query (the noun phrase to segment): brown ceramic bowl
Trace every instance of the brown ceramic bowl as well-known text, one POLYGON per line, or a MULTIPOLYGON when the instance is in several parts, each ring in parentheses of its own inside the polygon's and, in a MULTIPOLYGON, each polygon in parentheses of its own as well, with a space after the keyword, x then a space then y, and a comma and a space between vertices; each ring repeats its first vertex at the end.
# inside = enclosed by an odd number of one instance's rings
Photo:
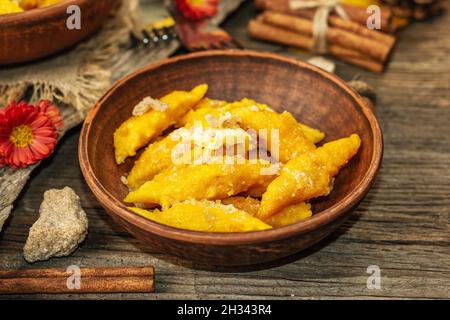
POLYGON ((6 65, 22 63, 46 57, 59 52, 72 46, 78 43, 99 29, 102 23, 105 19, 113 6, 117 4, 117 0, 67 0, 49 7, 34 9, 20 13, 0 15, 0 65, 6 65), (78 5, 81 10, 81 30, 69 30, 66 26, 66 22, 69 16, 66 9, 71 5, 78 5))
POLYGON ((149 246, 183 258, 210 265, 245 265, 266 262, 294 254, 316 243, 334 231, 360 202, 369 190, 381 163, 383 146, 380 127, 369 105, 341 79, 306 63, 272 54, 247 51, 214 51, 179 56, 150 65, 120 81, 99 101, 89 114, 82 129, 79 147, 80 166, 89 187, 112 218, 137 238, 144 240, 149 246), (232 101, 247 97, 268 104, 278 110, 288 110, 304 122, 327 132, 327 141, 358 133, 363 141, 358 155, 340 172, 335 182, 335 187, 331 195, 314 203, 314 216, 300 223, 272 230, 243 233, 214 233, 187 231, 152 222, 128 210, 122 201, 128 190, 120 181, 120 177, 130 170, 134 160, 130 159, 120 167, 115 164, 113 153, 113 133, 118 126, 131 115, 133 106, 146 96, 160 97, 174 90, 188 90, 200 83, 209 83, 208 97, 232 101))

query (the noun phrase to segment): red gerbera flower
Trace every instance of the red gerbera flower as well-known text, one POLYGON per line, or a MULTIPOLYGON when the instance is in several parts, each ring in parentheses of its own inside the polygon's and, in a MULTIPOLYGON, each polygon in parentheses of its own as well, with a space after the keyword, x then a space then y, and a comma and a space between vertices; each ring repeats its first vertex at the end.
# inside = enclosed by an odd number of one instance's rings
POLYGON ((218 0, 176 0, 176 3, 179 10, 187 19, 194 20, 199 20, 211 17, 216 15, 218 10, 218 0))
POLYGON ((57 141, 57 133, 50 119, 36 107, 23 102, 18 104, 13 103, 6 108, 0 115, 0 163, 8 165, 15 168, 26 167, 39 161, 49 156, 53 151, 57 141))
POLYGON ((53 125, 55 129, 60 130, 63 126, 63 120, 60 112, 57 106, 54 105, 51 101, 47 100, 41 100, 36 106, 37 108, 49 118, 53 125))

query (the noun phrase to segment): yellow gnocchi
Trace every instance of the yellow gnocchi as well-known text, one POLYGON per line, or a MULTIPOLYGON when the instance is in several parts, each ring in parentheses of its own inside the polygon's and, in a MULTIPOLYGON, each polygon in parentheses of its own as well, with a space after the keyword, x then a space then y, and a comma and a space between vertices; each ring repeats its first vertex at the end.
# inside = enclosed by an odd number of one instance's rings
POLYGON ((311 217, 313 213, 309 200, 328 195, 332 190, 333 180, 341 168, 357 154, 361 144, 360 138, 357 134, 316 147, 325 137, 325 133, 300 122, 289 112, 277 112, 269 106, 247 98, 233 102, 210 99, 206 97, 208 86, 204 84, 196 87, 191 91, 175 91, 158 100, 148 97, 135 107, 130 118, 120 125, 114 134, 114 156, 118 164, 136 155, 139 149, 146 147, 132 167, 125 180, 129 193, 123 200, 134 212, 148 219, 177 228, 208 232, 242 232, 266 230, 294 224, 311 217))
POLYGON ((332 186, 332 179, 347 162, 358 152, 361 142, 358 135, 354 134, 349 137, 330 142, 310 153, 291 160, 284 166, 279 176, 271 182, 262 197, 261 206, 256 217, 265 220, 292 204, 297 204, 318 197, 327 195, 331 192, 332 186))
MULTIPOLYGON (((135 156, 137 151, 149 143, 153 139, 159 136, 165 130, 177 122, 204 97, 208 88, 205 83, 196 87, 191 92, 181 91, 175 91, 161 98, 161 108, 155 109, 150 106, 147 111, 140 115, 134 115, 126 121, 115 131, 114 136, 115 157, 117 164, 121 164, 129 157, 135 156)), ((141 106, 145 107, 146 102, 144 98, 141 106)))
POLYGON ((163 211, 150 211, 138 208, 130 208, 135 212, 144 217, 157 222, 174 227, 195 231, 216 232, 240 232, 257 231, 271 229, 271 226, 257 219, 245 212, 237 209, 231 206, 205 200, 203 201, 189 201, 175 204, 170 209, 163 211))

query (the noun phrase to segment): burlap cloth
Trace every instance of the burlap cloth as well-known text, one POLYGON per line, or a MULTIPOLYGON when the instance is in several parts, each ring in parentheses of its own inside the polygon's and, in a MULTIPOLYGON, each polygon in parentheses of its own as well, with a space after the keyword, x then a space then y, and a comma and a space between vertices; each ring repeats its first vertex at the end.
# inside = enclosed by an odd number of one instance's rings
MULTIPOLYGON (((174 53, 180 47, 177 40, 153 49, 148 49, 143 47, 131 48, 129 44, 129 33, 132 29, 141 27, 141 19, 138 15, 139 9, 139 0, 123 0, 123 4, 117 13, 110 17, 100 32, 88 41, 69 52, 44 61, 28 65, 0 70, 0 107, 13 100, 20 100, 26 97, 30 102, 35 102, 41 99, 49 99, 54 101, 60 106, 64 119, 64 128, 63 133, 81 123, 89 110, 116 80, 151 62, 167 57, 174 53)), ((0 168, 0 232, 13 207, 13 203, 18 196, 32 172, 39 164, 24 169, 16 170, 9 168, 0 168)), ((214 19, 214 23, 220 23, 228 14, 236 9, 244 0, 222 0, 220 6, 219 13, 214 19)), ((146 0, 160 9, 163 5, 162 0, 146 0)), ((164 18, 155 16, 155 19, 164 18)), ((160 12, 163 10, 154 10, 160 12)))

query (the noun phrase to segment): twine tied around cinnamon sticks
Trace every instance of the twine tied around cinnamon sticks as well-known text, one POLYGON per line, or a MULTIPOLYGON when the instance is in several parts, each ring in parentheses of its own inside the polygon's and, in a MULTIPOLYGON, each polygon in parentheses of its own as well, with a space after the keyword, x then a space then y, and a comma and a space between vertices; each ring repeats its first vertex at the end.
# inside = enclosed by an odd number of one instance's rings
POLYGON ((315 53, 322 54, 326 54, 328 51, 328 43, 326 37, 328 26, 328 19, 330 14, 334 12, 340 17, 345 20, 350 20, 344 8, 340 4, 340 0, 290 0, 289 5, 291 10, 304 9, 317 9, 313 18, 313 41, 314 39, 313 52, 315 53))

